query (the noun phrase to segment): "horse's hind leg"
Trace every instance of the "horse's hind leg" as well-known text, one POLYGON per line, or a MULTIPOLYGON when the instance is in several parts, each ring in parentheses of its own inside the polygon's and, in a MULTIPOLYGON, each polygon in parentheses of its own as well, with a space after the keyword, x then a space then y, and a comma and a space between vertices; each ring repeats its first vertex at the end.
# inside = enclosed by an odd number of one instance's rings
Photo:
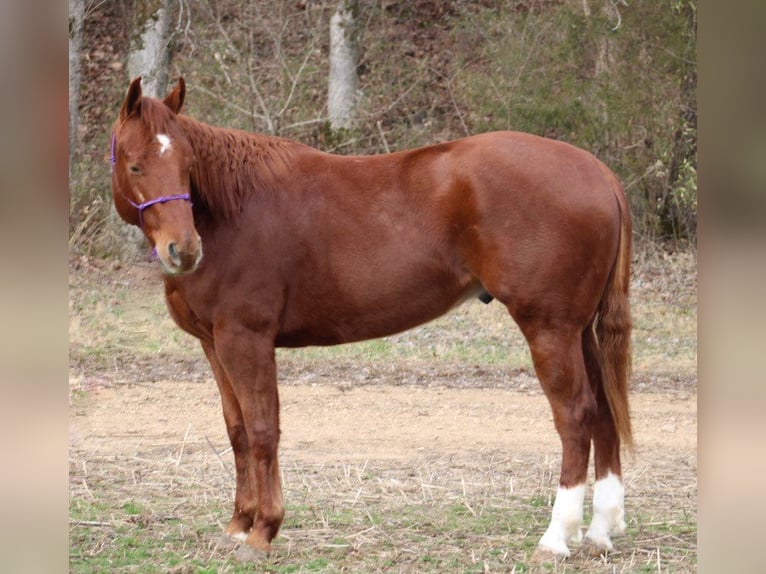
POLYGON ((595 476, 593 499, 593 518, 585 536, 587 540, 594 544, 598 550, 613 550, 610 534, 625 532, 624 513, 624 488, 621 477, 620 446, 619 436, 609 407, 603 386, 599 351, 593 330, 589 328, 583 332, 583 352, 590 381, 597 403, 597 411, 593 421, 593 437, 595 476))
POLYGON ((568 542, 579 543, 582 537, 583 508, 590 448, 592 423, 596 408, 596 402, 589 384, 581 346, 581 333, 579 329, 567 326, 537 328, 527 325, 523 330, 528 340, 536 372, 546 396, 552 408, 555 427, 559 434, 562 445, 562 462, 560 480, 549 526, 539 543, 539 550, 545 553, 551 553, 557 558, 570 556, 568 542))
POLYGON ((248 441, 241 410, 230 381, 217 356, 212 344, 202 342, 202 346, 211 365, 220 393, 227 432, 234 454, 236 473, 236 490, 233 516, 225 529, 226 534, 240 541, 245 541, 253 524, 253 515, 245 510, 254 505, 254 495, 247 476, 249 463, 248 441))

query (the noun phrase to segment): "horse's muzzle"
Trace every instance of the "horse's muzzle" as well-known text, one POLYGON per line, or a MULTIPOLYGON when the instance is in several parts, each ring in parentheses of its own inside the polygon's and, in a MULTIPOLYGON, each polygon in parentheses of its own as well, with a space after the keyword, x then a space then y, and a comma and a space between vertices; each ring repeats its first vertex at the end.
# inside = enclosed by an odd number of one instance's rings
POLYGON ((156 244, 157 254, 164 271, 170 275, 177 275, 190 273, 196 270, 202 258, 202 247, 201 238, 196 234, 185 234, 183 238, 177 239, 169 239, 163 244, 156 244))

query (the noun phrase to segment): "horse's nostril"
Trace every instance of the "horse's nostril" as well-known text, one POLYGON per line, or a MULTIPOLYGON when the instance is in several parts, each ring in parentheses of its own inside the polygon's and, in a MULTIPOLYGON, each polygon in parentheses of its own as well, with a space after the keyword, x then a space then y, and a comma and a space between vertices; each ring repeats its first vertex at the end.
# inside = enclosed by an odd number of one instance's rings
POLYGON ((181 262, 181 259, 177 251, 175 242, 170 242, 168 245, 168 253, 169 257, 173 264, 180 266, 181 262))

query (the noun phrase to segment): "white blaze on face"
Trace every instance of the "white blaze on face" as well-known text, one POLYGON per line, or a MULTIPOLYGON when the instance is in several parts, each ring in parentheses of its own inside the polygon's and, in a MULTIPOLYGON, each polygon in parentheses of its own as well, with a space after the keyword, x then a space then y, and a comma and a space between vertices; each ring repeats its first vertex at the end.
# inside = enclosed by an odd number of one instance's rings
POLYGON ((157 134, 156 138, 160 144, 160 157, 167 151, 171 148, 171 141, 170 137, 165 134, 157 134))

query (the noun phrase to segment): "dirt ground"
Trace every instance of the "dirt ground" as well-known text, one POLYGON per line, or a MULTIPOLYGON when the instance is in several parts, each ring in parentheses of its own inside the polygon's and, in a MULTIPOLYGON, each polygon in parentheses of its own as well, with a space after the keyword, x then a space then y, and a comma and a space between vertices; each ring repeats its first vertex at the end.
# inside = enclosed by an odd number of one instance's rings
MULTIPOLYGON (((369 459, 409 459, 423 452, 461 453, 495 451, 552 454, 559 450, 559 440, 554 430, 550 408, 541 392, 534 390, 524 392, 496 389, 418 388, 393 386, 357 387, 338 385, 286 385, 280 388, 282 420, 281 456, 317 462, 354 461, 369 459)), ((88 409, 76 410, 71 421, 71 446, 78 449, 97 450, 103 454, 122 451, 140 443, 158 448, 166 444, 178 447, 180 437, 185 437, 185 449, 207 448, 205 436, 216 444, 225 443, 226 439, 217 387, 211 382, 160 382, 103 388, 95 391, 88 409)), ((631 405, 637 441, 636 461, 642 466, 661 461, 663 466, 679 460, 695 469, 697 417, 696 392, 672 393, 633 393, 631 405)), ((629 458, 626 471, 630 477, 629 458)))

